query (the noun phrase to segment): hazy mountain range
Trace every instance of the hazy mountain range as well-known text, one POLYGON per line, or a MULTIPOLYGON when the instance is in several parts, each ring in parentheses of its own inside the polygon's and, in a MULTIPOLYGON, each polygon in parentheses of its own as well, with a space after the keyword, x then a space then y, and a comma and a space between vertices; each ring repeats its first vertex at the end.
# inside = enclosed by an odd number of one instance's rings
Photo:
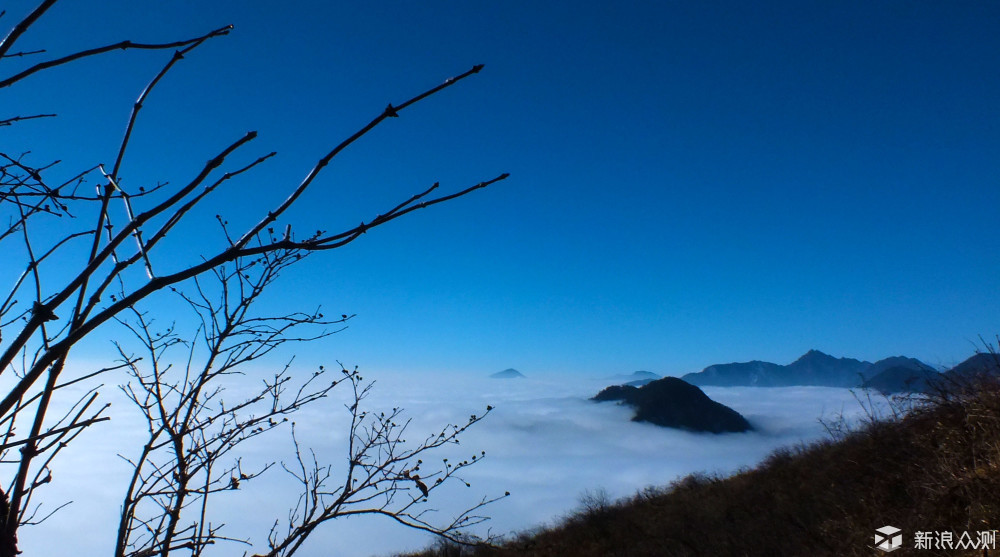
POLYGON ((822 386, 847 388, 860 387, 872 388, 885 393, 906 392, 924 392, 935 380, 964 376, 986 368, 996 357, 991 354, 977 354, 951 369, 942 373, 931 366, 914 358, 896 356, 883 359, 873 363, 850 358, 838 358, 816 350, 811 350, 792 363, 784 365, 761 361, 712 365, 696 373, 689 373, 681 378, 697 386, 749 386, 772 387, 795 386, 822 386))
POLYGON ((760 361, 712 365, 699 372, 685 375, 681 379, 670 377, 657 379, 656 374, 646 371, 610 377, 620 384, 605 388, 591 400, 598 401, 617 401, 635 409, 633 421, 649 422, 661 426, 716 433, 749 431, 753 428, 739 412, 708 398, 698 386, 718 386, 723 387, 746 386, 773 387, 793 386, 860 387, 875 389, 885 394, 904 392, 927 392, 950 380, 957 380, 983 371, 1000 369, 1000 358, 993 354, 977 354, 949 370, 941 372, 916 359, 902 356, 889 357, 873 363, 850 358, 838 358, 816 350, 811 350, 789 365, 782 365, 760 361))
POLYGON ((640 387, 663 377, 653 372, 642 370, 627 374, 622 374, 609 377, 609 379, 614 381, 617 384, 622 384, 636 387, 640 387))

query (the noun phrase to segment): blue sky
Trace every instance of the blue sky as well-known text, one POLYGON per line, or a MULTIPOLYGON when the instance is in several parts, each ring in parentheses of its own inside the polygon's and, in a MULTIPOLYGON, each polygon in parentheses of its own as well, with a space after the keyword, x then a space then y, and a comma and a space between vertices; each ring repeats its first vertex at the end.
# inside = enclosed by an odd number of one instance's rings
MULTIPOLYGON (((244 162, 275 149, 279 156, 229 188, 176 243, 163 268, 198 259, 221 240, 210 224, 213 212, 240 223, 282 199, 325 151, 383 109, 478 63, 484 72, 405 111, 347 150, 329 167, 294 216, 297 230, 338 230, 375 215, 436 181, 451 191, 509 171, 512 178, 482 192, 398 221, 343 249, 317 256, 287 274, 270 302, 277 309, 313 308, 358 315, 346 332, 303 350, 308 358, 357 364, 371 370, 436 370, 487 373, 513 366, 528 374, 547 371, 616 373, 640 369, 679 375, 713 363, 757 359, 787 363, 810 348, 869 360, 902 353, 936 364, 954 364, 973 352, 978 337, 1000 333, 1000 244, 995 215, 1000 202, 1000 4, 984 2, 437 2, 329 3, 294 1, 142 2, 58 3, 20 46, 59 52, 121 40, 169 41, 233 23, 234 33, 206 44, 183 61, 148 101, 122 174, 127 184, 181 183, 218 150, 253 128, 261 135, 242 155, 244 162)), ((110 163, 132 100, 170 54, 125 51, 49 72, 0 92, 0 106, 61 115, 0 130, 3 149, 29 147, 39 160, 61 158, 67 175, 96 162, 110 163)), ((35 2, 14 1, 0 23, 9 26, 35 2)))

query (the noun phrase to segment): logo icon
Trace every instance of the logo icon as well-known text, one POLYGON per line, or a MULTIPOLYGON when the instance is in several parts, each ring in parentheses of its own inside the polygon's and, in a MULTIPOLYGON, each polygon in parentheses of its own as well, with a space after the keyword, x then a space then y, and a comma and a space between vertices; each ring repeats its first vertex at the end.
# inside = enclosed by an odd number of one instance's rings
POLYGON ((885 552, 891 552, 902 547, 902 539, 901 530, 892 526, 885 526, 880 528, 876 529, 875 540, 876 548, 885 552))

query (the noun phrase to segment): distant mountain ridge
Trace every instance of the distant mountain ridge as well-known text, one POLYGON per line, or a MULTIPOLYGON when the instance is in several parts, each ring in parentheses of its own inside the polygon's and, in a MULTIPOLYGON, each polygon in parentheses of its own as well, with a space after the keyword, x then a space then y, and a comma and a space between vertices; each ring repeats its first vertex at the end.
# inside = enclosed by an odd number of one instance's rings
POLYGON ((821 386, 849 388, 862 386, 884 372, 891 370, 894 377, 909 379, 908 369, 915 376, 925 377, 929 373, 938 374, 932 367, 916 359, 902 356, 889 357, 874 363, 850 358, 838 358, 816 350, 810 350, 792 363, 783 365, 758 360, 741 363, 718 364, 707 367, 700 372, 685 374, 682 379, 697 386, 751 386, 772 387, 795 386, 821 386))
POLYGON ((629 374, 620 374, 611 376, 608 378, 615 381, 618 383, 636 387, 640 387, 663 377, 660 375, 649 371, 641 370, 629 374))
POLYGON ((975 354, 947 371, 940 373, 927 366, 926 369, 914 369, 910 367, 892 366, 873 376, 864 383, 863 387, 877 390, 884 394, 890 394, 903 392, 918 393, 926 393, 934 390, 936 386, 946 386, 952 382, 961 382, 981 374, 990 375, 1000 375, 1000 355, 988 352, 975 354))

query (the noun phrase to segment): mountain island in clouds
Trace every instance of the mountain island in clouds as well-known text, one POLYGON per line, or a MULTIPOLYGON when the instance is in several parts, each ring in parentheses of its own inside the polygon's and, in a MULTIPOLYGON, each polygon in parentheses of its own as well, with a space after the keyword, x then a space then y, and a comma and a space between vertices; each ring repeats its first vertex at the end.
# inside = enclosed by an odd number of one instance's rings
POLYGON ((500 379, 505 379, 522 378, 526 377, 522 373, 517 370, 513 368, 509 368, 504 370, 490 375, 491 378, 500 379))
POLYGON ((727 432, 744 432, 754 429, 741 414, 729 407, 712 400, 696 386, 674 377, 667 377, 652 381, 640 387, 629 385, 618 385, 605 388, 590 400, 599 402, 614 401, 631 406, 636 410, 632 421, 647 422, 662 426, 700 432, 722 433, 727 432))

